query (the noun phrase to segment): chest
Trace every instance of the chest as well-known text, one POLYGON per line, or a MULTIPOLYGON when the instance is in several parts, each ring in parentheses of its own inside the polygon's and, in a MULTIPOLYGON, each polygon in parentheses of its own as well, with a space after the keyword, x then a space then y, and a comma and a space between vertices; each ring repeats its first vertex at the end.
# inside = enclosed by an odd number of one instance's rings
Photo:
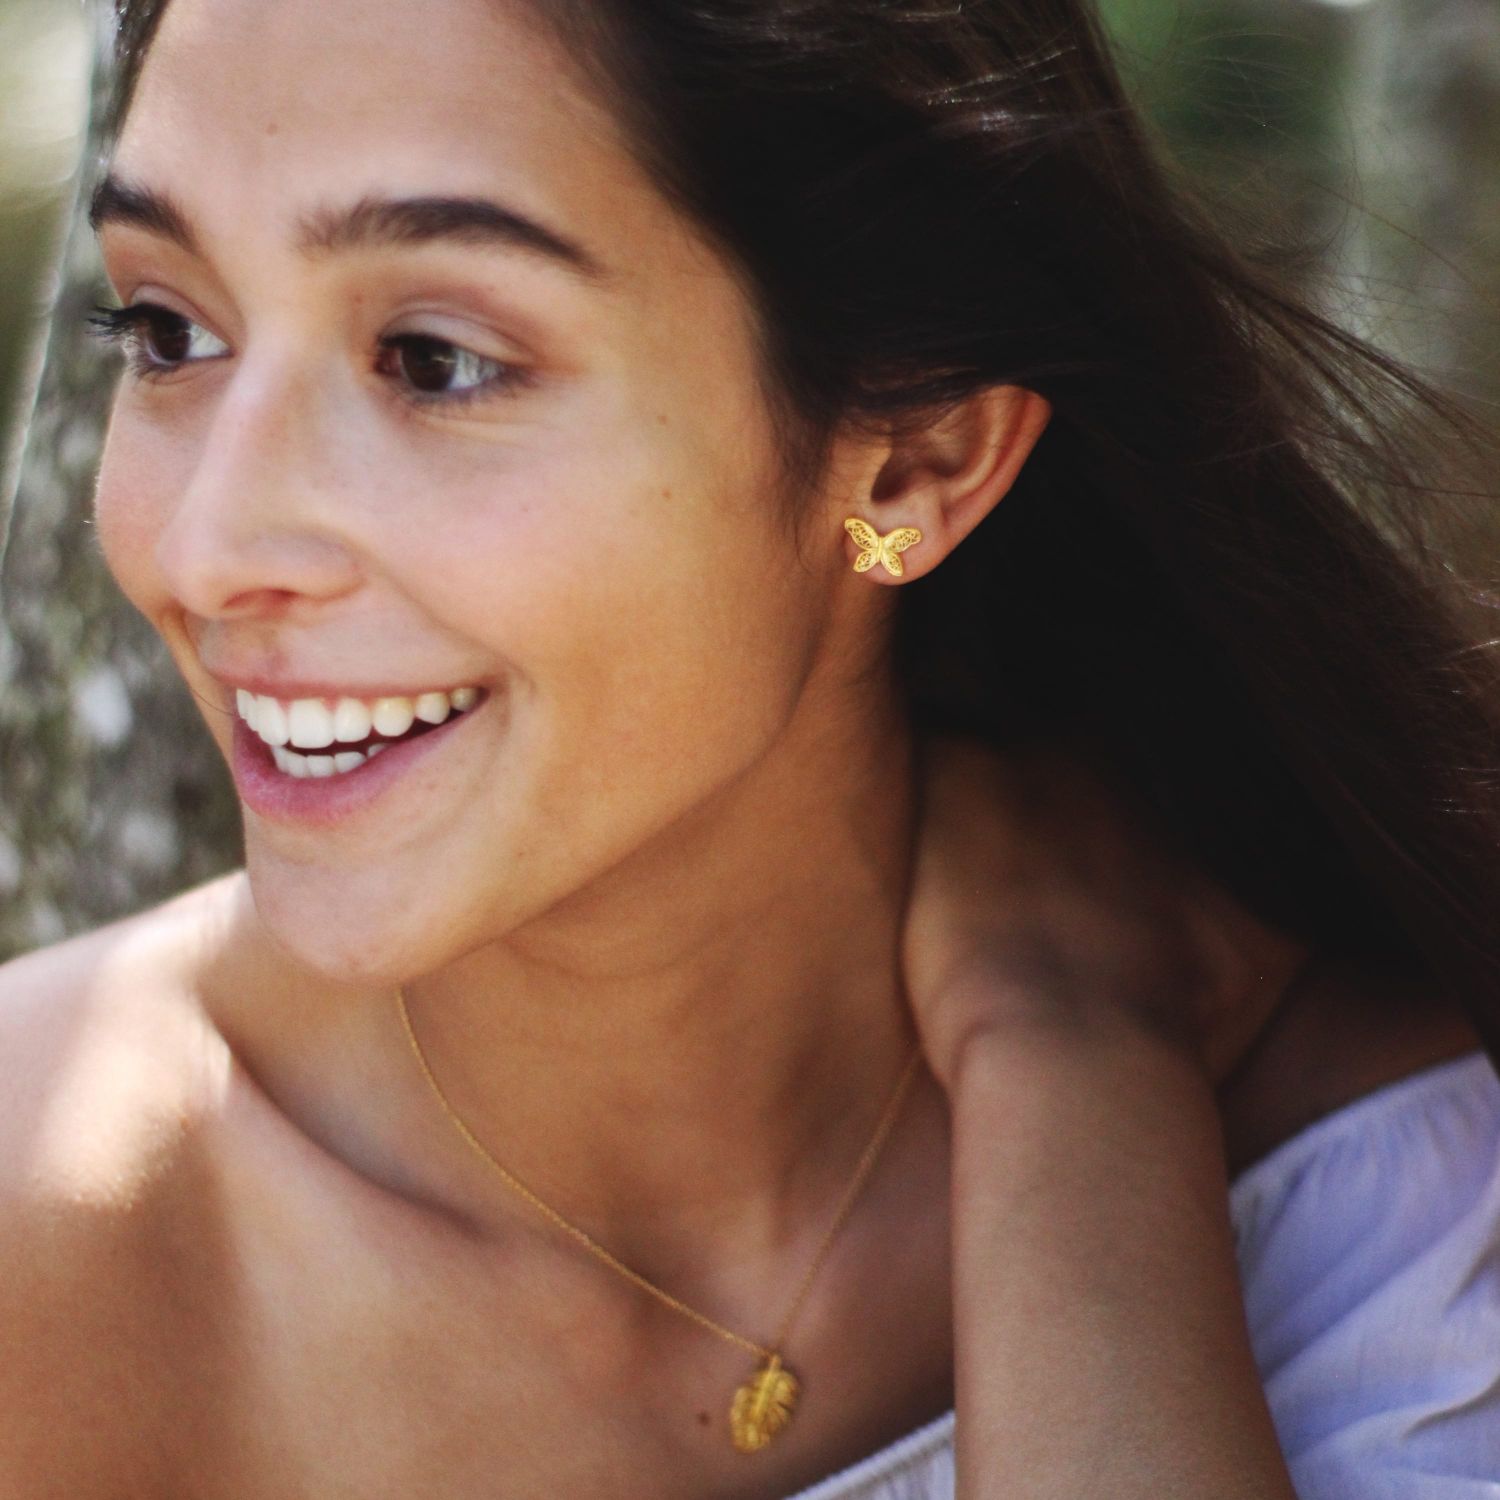
MULTIPOLYGON (((785 1354, 802 1387, 791 1424, 758 1454, 736 1452, 729 1437, 730 1400, 756 1368, 756 1357, 654 1301, 582 1252, 538 1234, 509 1256, 479 1253, 292 1155, 222 1173, 214 1225, 174 1240, 204 1247, 182 1273, 195 1287, 192 1318, 165 1321, 162 1334, 179 1350, 197 1346, 193 1387, 172 1393, 187 1439, 172 1461, 172 1482, 195 1500, 348 1495, 370 1500, 440 1493, 445 1499, 573 1495, 632 1500, 678 1495, 729 1500, 777 1500, 865 1456, 948 1409, 954 1403, 948 1230, 940 1190, 906 1216, 885 1205, 867 1233, 845 1237, 824 1265, 785 1354)), ((753 1337, 768 1337, 779 1307, 743 1330, 753 1337)), ((800 1278, 801 1266, 787 1269, 787 1295, 800 1278)), ((715 1309, 731 1327, 747 1321, 715 1309)))

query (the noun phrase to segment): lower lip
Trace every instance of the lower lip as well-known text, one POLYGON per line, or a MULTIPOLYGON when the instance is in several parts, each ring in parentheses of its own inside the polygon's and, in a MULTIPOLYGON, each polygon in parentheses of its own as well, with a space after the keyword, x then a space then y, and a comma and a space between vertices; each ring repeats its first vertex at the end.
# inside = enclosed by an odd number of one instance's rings
POLYGON ((488 694, 471 708, 451 716, 441 725, 413 739, 390 742, 387 748, 352 771, 321 777, 296 778, 276 768, 270 749, 235 713, 233 717, 232 771, 238 792, 245 806, 262 818, 307 826, 329 826, 359 814, 419 764, 449 744, 467 722, 488 706, 488 694))

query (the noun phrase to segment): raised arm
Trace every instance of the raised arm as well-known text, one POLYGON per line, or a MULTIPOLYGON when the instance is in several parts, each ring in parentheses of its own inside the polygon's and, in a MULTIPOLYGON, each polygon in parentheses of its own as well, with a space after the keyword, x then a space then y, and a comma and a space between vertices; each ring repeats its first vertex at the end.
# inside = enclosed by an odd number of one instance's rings
POLYGON ((1205 887, 1099 786, 1057 763, 1004 767, 987 755, 957 751, 931 763, 921 850, 907 929, 906 966, 913 1005, 932 1066, 950 1094, 954 1131, 953 1216, 958 1500, 1049 1500, 1105 1492, 1114 1500, 1288 1500, 1294 1493, 1259 1381, 1243 1311, 1229 1215, 1225 1158, 1214 1088, 1304 956, 1205 887))
POLYGON ((1071 1035, 992 1035, 967 1048, 955 1078, 953 1210, 958 1500, 1038 1500, 1106 1492, 1113 1500, 1283 1500, 1294 1495, 1263 1395, 1245 1324, 1227 1207, 1227 1187, 1215 1100, 1205 1077, 1178 1052, 1145 1032, 1098 1028, 1071 1035))

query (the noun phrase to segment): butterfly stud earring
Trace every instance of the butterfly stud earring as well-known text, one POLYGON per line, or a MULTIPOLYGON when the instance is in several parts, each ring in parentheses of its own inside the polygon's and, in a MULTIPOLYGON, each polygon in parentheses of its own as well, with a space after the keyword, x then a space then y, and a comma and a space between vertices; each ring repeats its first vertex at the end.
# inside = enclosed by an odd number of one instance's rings
POLYGON ((864 520, 851 516, 844 521, 845 528, 861 550, 853 565, 855 572, 867 572, 878 560, 892 576, 903 576, 904 568, 900 553, 922 540, 920 531, 912 527, 899 527, 882 536, 864 520))

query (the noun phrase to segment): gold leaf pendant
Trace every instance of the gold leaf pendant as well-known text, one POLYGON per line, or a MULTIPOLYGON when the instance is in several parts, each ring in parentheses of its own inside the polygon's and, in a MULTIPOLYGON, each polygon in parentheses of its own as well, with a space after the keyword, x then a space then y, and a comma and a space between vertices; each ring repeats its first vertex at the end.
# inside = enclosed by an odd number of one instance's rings
POLYGON ((731 1436, 735 1447, 742 1452, 754 1452, 763 1447, 790 1421, 799 1391, 798 1381, 782 1364, 779 1354, 773 1354, 755 1375, 737 1390, 730 1411, 731 1436))

